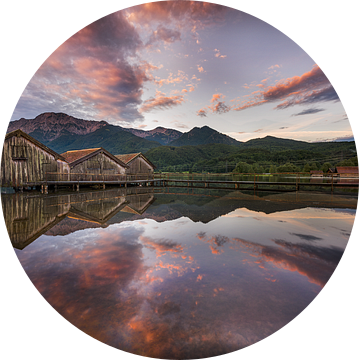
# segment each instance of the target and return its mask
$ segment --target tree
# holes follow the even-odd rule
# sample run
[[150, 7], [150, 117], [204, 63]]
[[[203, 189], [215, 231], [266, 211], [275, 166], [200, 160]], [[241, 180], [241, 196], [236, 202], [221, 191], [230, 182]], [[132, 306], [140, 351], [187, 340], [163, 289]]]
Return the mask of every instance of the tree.
[[310, 162], [312, 163], [306, 163], [303, 168], [303, 172], [310, 172], [312, 170], [317, 170], [318, 168], [316, 163], [314, 162]]
[[358, 166], [358, 161], [357, 156], [349, 159], [346, 159], [338, 163], [337, 166]]
[[[245, 162], [238, 162], [233, 172], [240, 173], [246, 173], [253, 172], [253, 170], [252, 166]], [[252, 171], [249, 171], [250, 170]]]
[[333, 167], [333, 165], [331, 163], [327, 162], [326, 162], [322, 165], [321, 170], [324, 172], [322, 173], [327, 173], [329, 169]]
[[283, 165], [282, 165], [277, 168], [277, 171], [281, 173], [290, 172], [298, 172], [299, 170], [300, 169], [293, 164], [291, 163], [287, 163]]
[[254, 172], [259, 174], [264, 173], [264, 171], [263, 167], [258, 164], [259, 163], [255, 163], [254, 162], [253, 167]]

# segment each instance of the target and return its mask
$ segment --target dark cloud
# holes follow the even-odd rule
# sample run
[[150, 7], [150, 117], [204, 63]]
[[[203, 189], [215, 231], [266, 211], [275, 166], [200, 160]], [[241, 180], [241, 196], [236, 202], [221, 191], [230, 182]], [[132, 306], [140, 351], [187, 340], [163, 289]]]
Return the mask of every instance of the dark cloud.
[[278, 129], [287, 129], [289, 127], [281, 127]]
[[264, 263], [270, 263], [279, 268], [298, 273], [307, 277], [309, 281], [323, 287], [329, 279], [335, 269], [341, 258], [344, 250], [336, 247], [321, 247], [310, 244], [295, 244], [284, 240], [276, 239], [272, 241], [279, 247], [261, 245], [249, 242], [245, 240], [236, 238], [234, 240], [241, 244], [245, 245], [246, 249], [254, 256]]
[[155, 97], [152, 97], [144, 101], [139, 111], [142, 112], [149, 112], [155, 109], [164, 110], [181, 104], [185, 101], [183, 95], [167, 96], [163, 93], [159, 91], [157, 91]]
[[207, 117], [207, 111], [204, 109], [199, 109], [201, 110], [197, 111], [197, 116], [203, 117]]
[[150, 79], [148, 76], [149, 64], [129, 62], [129, 57], [135, 57], [138, 50], [144, 46], [135, 28], [126, 18], [123, 12], [117, 12], [96, 21], [78, 32], [56, 50], [39, 69], [34, 76], [21, 97], [14, 114], [14, 118], [30, 114], [35, 116], [46, 111], [65, 112], [80, 118], [86, 118], [103, 119], [112, 122], [118, 121], [131, 122], [137, 119], [143, 119], [142, 115], [138, 112], [137, 107], [142, 102], [143, 84]]
[[290, 234], [298, 237], [303, 240], [312, 241], [317, 240], [321, 240], [323, 239], [312, 235], [296, 233], [290, 233]]
[[181, 39], [181, 35], [179, 31], [170, 29], [159, 25], [155, 31], [152, 34], [147, 44], [145, 45], [151, 45], [159, 41], [162, 41], [166, 43], [172, 43]]
[[335, 102], [339, 101], [339, 98], [333, 87], [331, 85], [326, 88], [305, 93], [301, 93], [292, 97], [291, 99], [285, 101], [281, 104], [277, 105], [275, 109], [285, 109], [292, 106], [297, 105], [304, 105], [322, 102], [334, 101]]
[[334, 246], [328, 247], [324, 247], [315, 245], [307, 244], [294, 244], [290, 242], [283, 240], [274, 240], [275, 243], [280, 246], [291, 252], [296, 254], [299, 256], [309, 256], [309, 258], [320, 260], [329, 263], [337, 265], [341, 259], [344, 250], [340, 248]]
[[225, 243], [229, 242], [229, 238], [225, 236], [220, 235], [216, 235], [215, 237], [214, 235], [214, 240], [215, 244], [219, 247], [219, 246], [223, 246]]
[[[221, 102], [220, 100], [226, 97], [219, 93], [216, 94], [213, 94], [211, 101], [211, 105], [208, 106], [212, 113], [219, 114], [221, 114], [229, 112], [231, 109], [231, 107], [225, 104], [226, 103], [222, 100]], [[202, 116], [201, 110], [197, 112], [197, 115]]]
[[139, 238], [144, 245], [144, 246], [156, 252], [157, 256], [161, 256], [166, 253], [182, 253], [183, 251], [183, 246], [182, 246], [176, 242], [173, 241], [168, 239], [155, 239], [157, 240], [147, 237], [143, 237], [143, 236]]
[[352, 135], [346, 135], [348, 136], [339, 137], [334, 139], [334, 140], [332, 139], [331, 141], [339, 142], [342, 141], [355, 141], [354, 136]]
[[129, 55], [134, 56], [136, 51], [143, 45], [138, 33], [132, 24], [126, 20], [125, 12], [119, 11], [102, 18], [94, 22], [78, 32], [61, 46], [65, 46], [67, 55], [73, 55], [77, 56], [81, 53], [81, 56], [93, 57], [107, 61], [116, 61], [119, 57], [124, 58]]
[[300, 112], [300, 113], [294, 114], [291, 116], [297, 116], [304, 115], [313, 114], [326, 110], [324, 109], [317, 109], [311, 108], [313, 109], [307, 109]]
[[225, 113], [230, 111], [231, 108], [223, 102], [220, 101], [212, 107], [213, 112], [219, 114]]

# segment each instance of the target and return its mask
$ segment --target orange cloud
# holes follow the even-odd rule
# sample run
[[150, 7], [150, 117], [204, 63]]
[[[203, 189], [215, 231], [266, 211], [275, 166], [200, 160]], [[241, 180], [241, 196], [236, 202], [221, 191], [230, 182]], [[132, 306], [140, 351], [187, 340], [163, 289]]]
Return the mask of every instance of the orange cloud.
[[267, 69], [269, 70], [272, 70], [278, 68], [280, 68], [280, 65], [276, 64], [276, 65], [271, 66]]
[[188, 78], [186, 74], [182, 71], [179, 70], [177, 75], [175, 78], [172, 73], [170, 73], [167, 79], [159, 79], [161, 80], [156, 79], [154, 82], [161, 87], [162, 86], [165, 84], [177, 84], [188, 80]]

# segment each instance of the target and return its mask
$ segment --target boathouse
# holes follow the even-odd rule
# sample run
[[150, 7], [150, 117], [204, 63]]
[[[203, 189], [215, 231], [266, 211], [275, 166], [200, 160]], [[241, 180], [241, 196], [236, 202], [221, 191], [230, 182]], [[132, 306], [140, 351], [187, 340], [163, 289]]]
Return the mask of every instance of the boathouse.
[[98, 181], [123, 181], [125, 178], [125, 174], [129, 166], [103, 148], [92, 148], [94, 149], [89, 149], [68, 151], [60, 155], [69, 163], [70, 171], [70, 181], [87, 181], [91, 182]]
[[310, 176], [313, 177], [323, 177], [323, 171], [321, 170], [311, 170], [310, 172]]
[[128, 169], [126, 170], [126, 174], [131, 175], [135, 175], [144, 176], [152, 178], [154, 170], [156, 167], [140, 152], [138, 153], [126, 154], [116, 155], [116, 157], [127, 165], [128, 165]]
[[345, 166], [341, 167], [336, 167], [336, 171], [337, 173], [341, 178], [346, 177], [357, 177], [359, 176], [358, 171], [358, 166]]
[[21, 130], [19, 129], [6, 134], [3, 148], [1, 166], [1, 187], [7, 187], [22, 188], [27, 187], [38, 186], [49, 179], [53, 180], [57, 180], [57, 174], [63, 174], [62, 176], [66, 178], [69, 173], [69, 166], [65, 159], [60, 155]]

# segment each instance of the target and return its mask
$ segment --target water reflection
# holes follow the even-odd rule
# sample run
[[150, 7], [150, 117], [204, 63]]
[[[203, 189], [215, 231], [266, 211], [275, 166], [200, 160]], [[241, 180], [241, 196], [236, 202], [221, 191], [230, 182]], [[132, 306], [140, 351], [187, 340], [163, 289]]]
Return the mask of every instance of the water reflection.
[[[330, 199], [319, 194], [287, 194], [259, 196], [234, 192], [218, 192], [178, 195], [144, 188], [140, 189], [120, 189], [41, 196], [15, 194], [3, 196], [3, 207], [10, 236], [22, 265], [37, 289], [60, 314], [89, 335], [114, 347], [140, 355], [161, 358], [199, 358], [218, 355], [243, 348], [268, 336], [288, 323], [310, 303], [329, 279], [343, 253], [354, 221], [356, 198], [336, 196]], [[15, 219], [34, 225], [12, 228]]]

